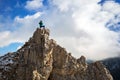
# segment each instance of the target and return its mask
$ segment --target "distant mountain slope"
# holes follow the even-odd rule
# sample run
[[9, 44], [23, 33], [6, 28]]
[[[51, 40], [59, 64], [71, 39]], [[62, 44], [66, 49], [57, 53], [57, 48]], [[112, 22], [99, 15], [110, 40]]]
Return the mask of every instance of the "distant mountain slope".
[[114, 79], [115, 80], [120, 80], [120, 57], [115, 57], [117, 58], [110, 58], [102, 61], [104, 65], [105, 65], [112, 75]]

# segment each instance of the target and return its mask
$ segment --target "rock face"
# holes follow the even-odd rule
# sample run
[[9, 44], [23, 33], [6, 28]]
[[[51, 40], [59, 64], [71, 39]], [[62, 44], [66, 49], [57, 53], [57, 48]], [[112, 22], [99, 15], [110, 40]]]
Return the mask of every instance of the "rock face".
[[13, 53], [9, 53], [1, 57], [0, 58], [0, 80], [113, 80], [112, 77], [109, 72], [102, 63], [98, 62], [93, 63], [88, 65], [84, 56], [82, 56], [78, 59], [77, 59], [72, 56], [71, 57], [71, 53], [69, 53], [62, 47], [57, 44], [53, 39], [49, 39], [49, 30], [44, 28], [42, 29], [40, 29], [38, 28], [33, 35], [34, 36], [30, 38], [29, 41], [24, 44], [23, 47], [18, 50], [18, 51]]

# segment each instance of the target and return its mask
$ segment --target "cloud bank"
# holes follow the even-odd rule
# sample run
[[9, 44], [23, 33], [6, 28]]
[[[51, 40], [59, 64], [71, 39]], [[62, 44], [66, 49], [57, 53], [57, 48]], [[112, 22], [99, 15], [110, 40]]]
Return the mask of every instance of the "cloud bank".
[[[56, 38], [60, 44], [64, 45], [67, 49], [67, 50], [72, 52], [75, 57], [80, 57], [78, 56], [83, 55], [90, 59], [100, 59], [117, 56], [120, 54], [120, 43], [118, 42], [120, 38], [119, 37], [120, 33], [119, 31], [117, 32], [109, 28], [110, 25], [113, 24], [112, 28], [113, 27], [120, 27], [117, 23], [120, 22], [120, 4], [117, 3], [111, 0], [112, 1], [106, 1], [103, 5], [97, 4], [101, 1], [95, 0], [90, 1], [88, 0], [79, 0], [75, 1], [71, 0], [65, 0], [65, 2], [61, 0], [53, 0], [53, 4], [56, 6], [57, 6], [58, 11], [53, 11], [52, 16], [53, 17], [49, 19], [51, 19], [56, 27], [56, 28], [54, 27], [56, 34], [53, 33]], [[47, 17], [49, 17], [48, 15]], [[54, 17], [55, 15], [55, 19]], [[64, 22], [66, 23], [63, 23]]]
[[[72, 56], [73, 55], [78, 58], [79, 57], [82, 55], [83, 55], [89, 59], [94, 59], [96, 60], [105, 58], [112, 57], [120, 55], [120, 42], [119, 44], [120, 38], [120, 31], [115, 31], [115, 29], [119, 28], [120, 16], [120, 4], [117, 3], [112, 0], [109, 0], [105, 2], [101, 5], [102, 4], [97, 4], [101, 1], [99, 0], [53, 0], [49, 0], [49, 9], [45, 10], [43, 11], [45, 12], [37, 12], [33, 15], [28, 15], [22, 18], [21, 19], [18, 15], [14, 20], [14, 24], [20, 26], [18, 29], [18, 30], [12, 32], [8, 31], [6, 31], [0, 32], [0, 34], [4, 35], [6, 35], [0, 38], [0, 43], [1, 47], [7, 45], [12, 42], [25, 42], [29, 37], [35, 29], [40, 19], [43, 19], [45, 22], [46, 26], [50, 28], [51, 32], [51, 38], [53, 38], [58, 41], [56, 42], [58, 43], [67, 49], [67, 51], [72, 52]], [[48, 5], [43, 5], [43, 1], [41, 0], [33, 0], [31, 1], [27, 1], [26, 4], [25, 8], [29, 9], [28, 10], [41, 8], [41, 6], [46, 6]], [[32, 4], [37, 2], [41, 4], [40, 5], [36, 4]], [[17, 36], [18, 34], [19, 36], [19, 37]]]
[[29, 10], [35, 10], [41, 8], [43, 5], [42, 1], [43, 3], [43, 0], [33, 0], [29, 1], [29, 0], [26, 2], [25, 8]]
[[35, 30], [35, 29], [38, 25], [34, 23], [39, 22], [40, 19], [39, 19], [42, 13], [40, 12], [38, 12], [33, 15], [28, 15], [22, 18], [21, 18], [18, 16], [16, 16], [12, 24], [10, 25], [11, 24], [5, 25], [2, 27], [11, 26], [10, 28], [14, 28], [14, 30], [12, 31], [6, 30], [5, 32], [4, 30], [0, 32], [0, 37], [1, 35], [0, 40], [0, 47], [3, 47], [9, 45], [11, 43], [13, 43], [18, 42], [23, 43], [28, 40], [31, 35], [32, 35]]

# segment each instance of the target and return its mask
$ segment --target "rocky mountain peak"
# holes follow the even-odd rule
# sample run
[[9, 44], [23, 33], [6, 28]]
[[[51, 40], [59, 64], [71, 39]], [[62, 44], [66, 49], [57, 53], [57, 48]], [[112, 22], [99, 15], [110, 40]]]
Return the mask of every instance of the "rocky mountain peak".
[[49, 39], [49, 35], [50, 33], [49, 29], [43, 28], [37, 28], [32, 37], [17, 51], [13, 53], [9, 53], [1, 57], [0, 58], [0, 80], [113, 80], [112, 77], [107, 69], [101, 64], [103, 63], [97, 62], [89, 64], [86, 63], [86, 58], [83, 56], [82, 56], [78, 59], [74, 58], [71, 54], [66, 51], [66, 49], [57, 44], [53, 39]]
[[46, 40], [47, 41], [49, 37], [49, 33], [50, 33], [49, 29], [41, 28], [37, 28], [37, 29], [34, 33], [32, 38], [30, 39], [30, 43], [33, 43], [40, 44], [44, 42], [44, 44]]

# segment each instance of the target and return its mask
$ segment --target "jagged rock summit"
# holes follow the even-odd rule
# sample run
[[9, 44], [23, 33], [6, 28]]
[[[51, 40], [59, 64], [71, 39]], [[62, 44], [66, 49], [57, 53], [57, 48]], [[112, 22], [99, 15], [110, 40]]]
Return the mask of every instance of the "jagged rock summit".
[[74, 58], [71, 54], [66, 51], [66, 49], [58, 45], [53, 39], [49, 39], [49, 33], [50, 33], [49, 29], [41, 28], [37, 28], [33, 35], [29, 40], [29, 41], [24, 44], [19, 50], [13, 53], [9, 53], [5, 55], [0, 57], [0, 80], [113, 80], [113, 79], [109, 72], [105, 67], [104, 65], [99, 62], [92, 63], [88, 65], [84, 56], [82, 56], [78, 59]]

